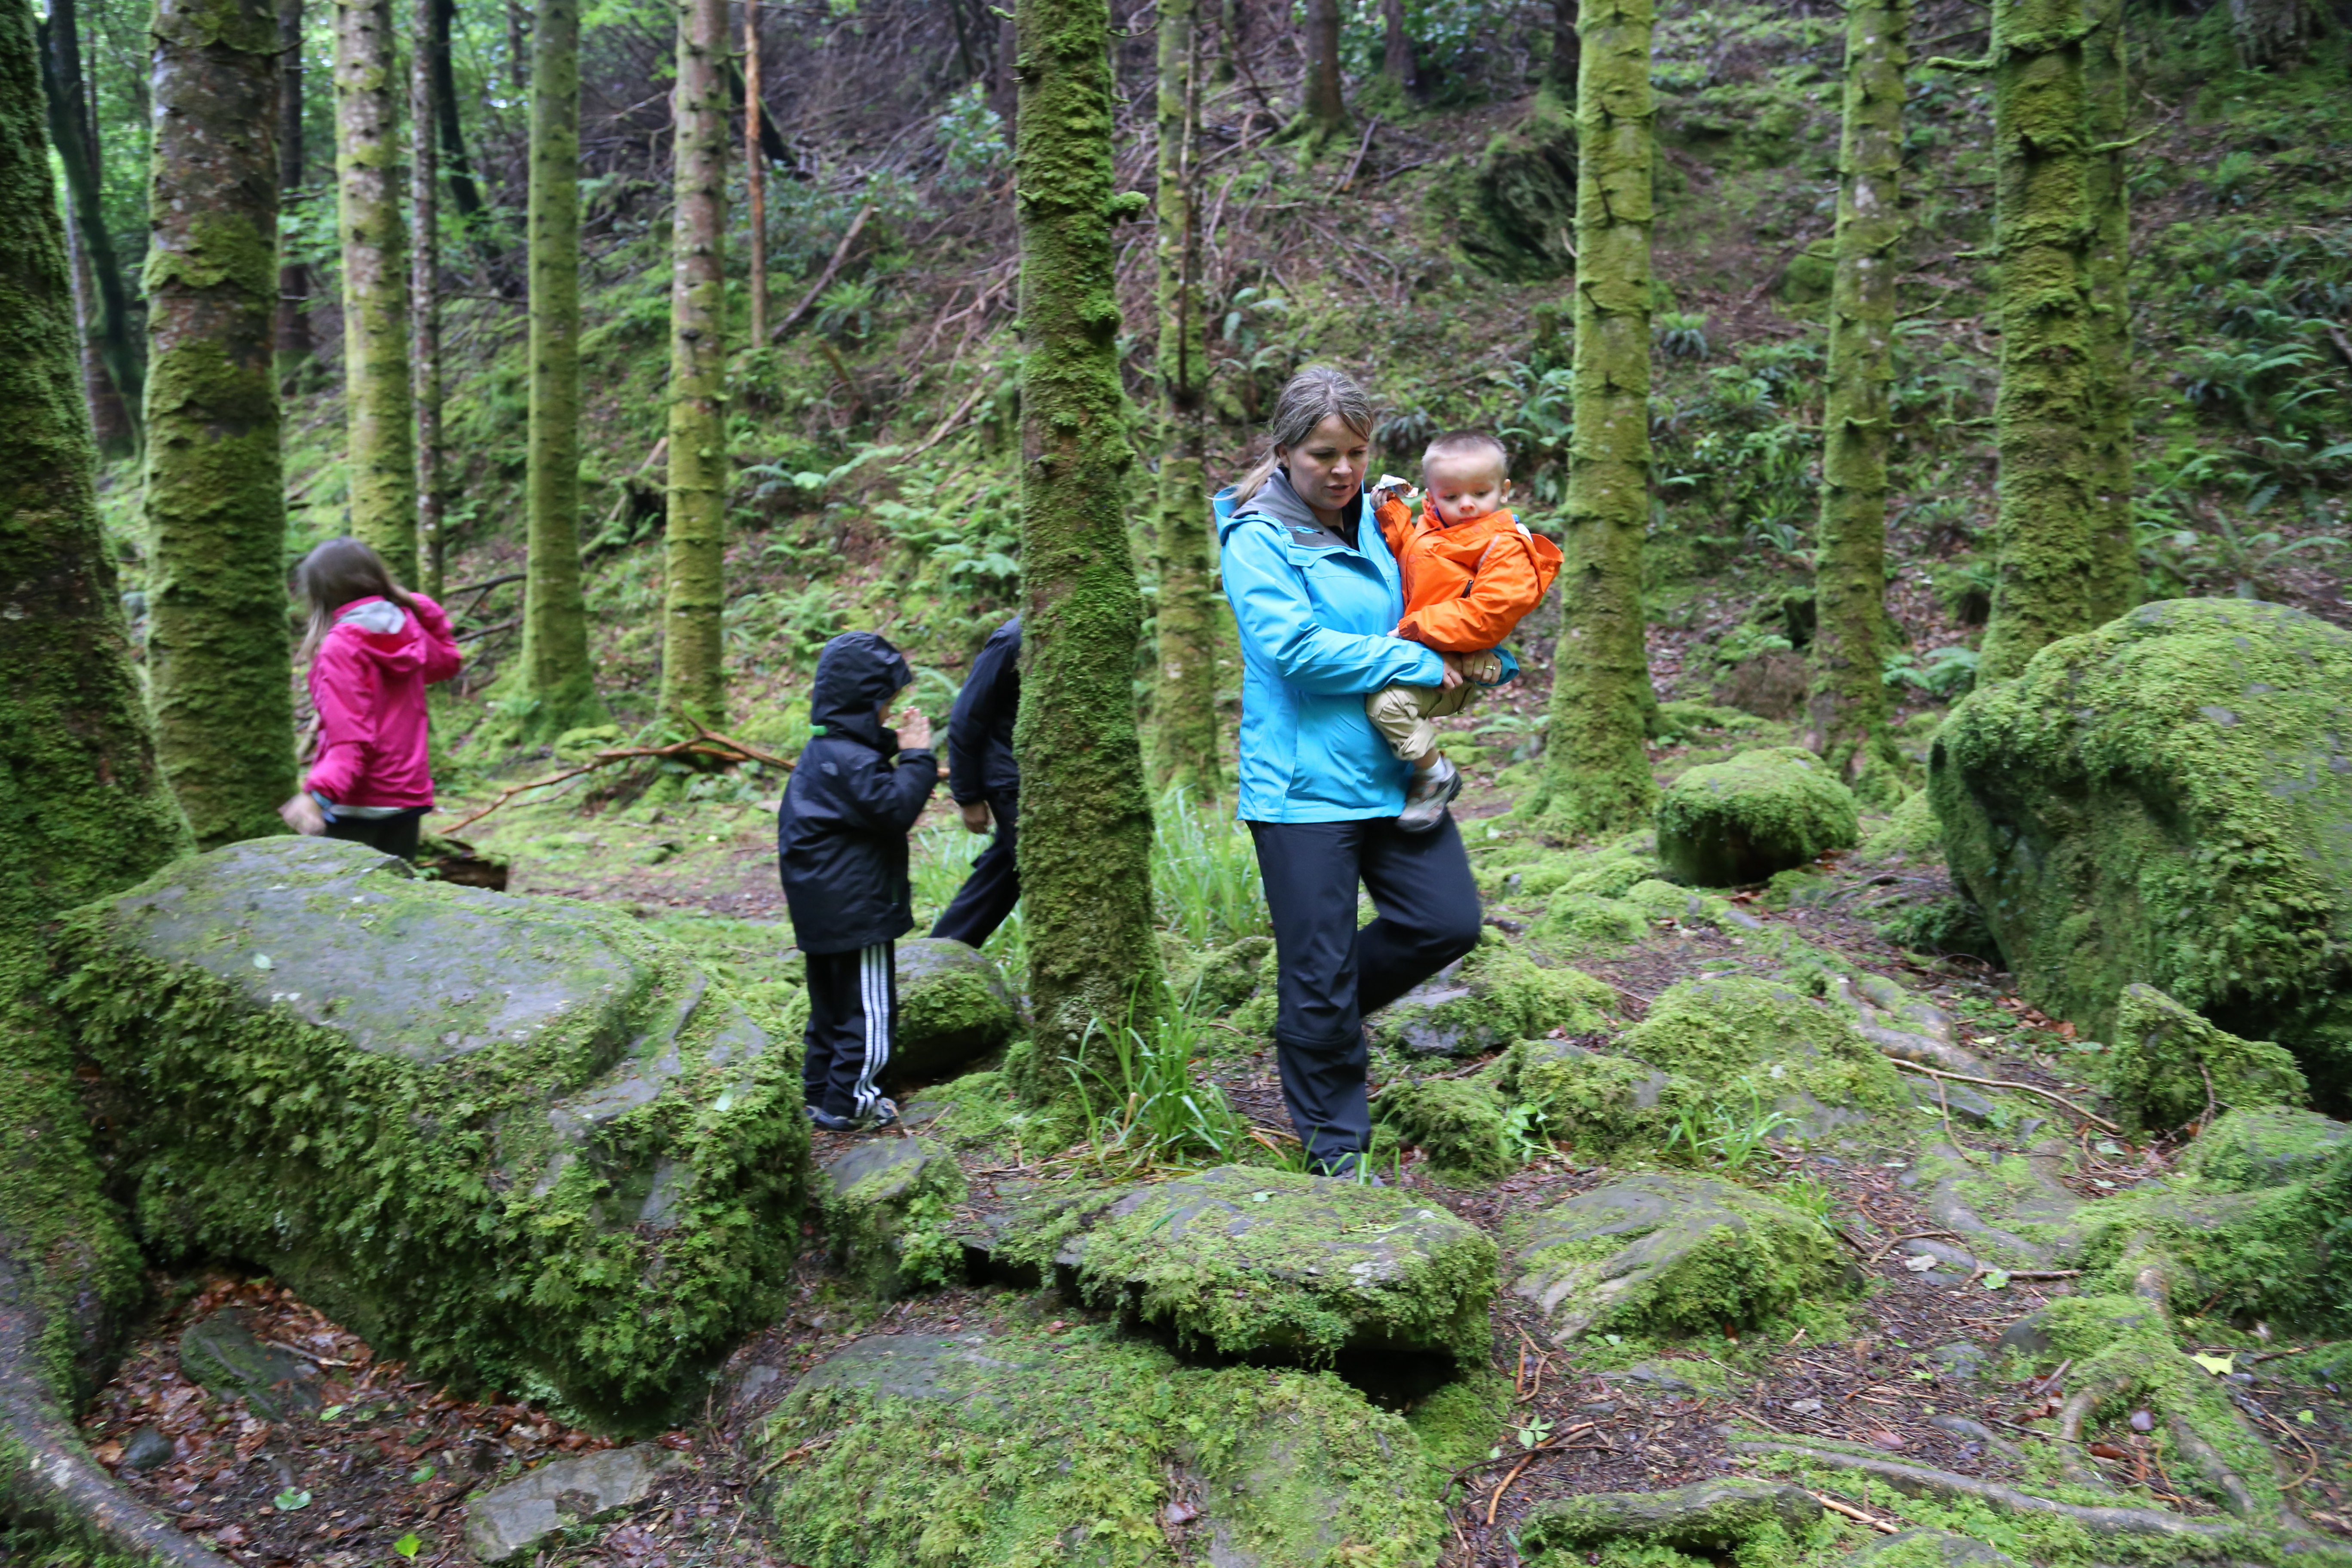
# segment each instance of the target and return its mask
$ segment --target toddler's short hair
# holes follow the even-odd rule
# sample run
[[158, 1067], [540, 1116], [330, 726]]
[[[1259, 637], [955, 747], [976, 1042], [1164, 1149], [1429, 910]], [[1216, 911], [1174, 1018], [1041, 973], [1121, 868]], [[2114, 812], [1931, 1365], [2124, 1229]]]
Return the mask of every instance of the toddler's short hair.
[[1491, 463], [1497, 477], [1509, 478], [1508, 454], [1503, 444], [1492, 435], [1478, 431], [1464, 429], [1441, 434], [1432, 439], [1423, 453], [1423, 465], [1425, 471], [1433, 463], [1476, 460]]

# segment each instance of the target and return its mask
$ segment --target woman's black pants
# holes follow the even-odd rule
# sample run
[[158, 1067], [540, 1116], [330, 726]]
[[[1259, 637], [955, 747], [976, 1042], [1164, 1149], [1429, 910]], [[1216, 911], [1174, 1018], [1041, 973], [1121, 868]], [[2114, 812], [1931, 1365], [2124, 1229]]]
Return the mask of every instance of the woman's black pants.
[[[1276, 1044], [1284, 1099], [1316, 1168], [1346, 1172], [1369, 1144], [1368, 1052], [1361, 1020], [1469, 952], [1478, 940], [1483, 913], [1459, 832], [1449, 816], [1434, 831], [1409, 835], [1391, 818], [1308, 824], [1250, 823], [1274, 930], [1279, 970]], [[1358, 929], [1358, 882], [1370, 892], [1379, 918]]]

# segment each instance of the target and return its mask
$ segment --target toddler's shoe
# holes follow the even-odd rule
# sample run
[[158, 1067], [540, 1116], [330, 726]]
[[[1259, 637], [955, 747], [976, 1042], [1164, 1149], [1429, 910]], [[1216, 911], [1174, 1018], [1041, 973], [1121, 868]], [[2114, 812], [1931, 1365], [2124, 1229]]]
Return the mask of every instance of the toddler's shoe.
[[1434, 766], [1415, 777], [1397, 823], [1404, 832], [1422, 833], [1434, 830], [1444, 817], [1446, 808], [1463, 786], [1459, 770], [1441, 753]]

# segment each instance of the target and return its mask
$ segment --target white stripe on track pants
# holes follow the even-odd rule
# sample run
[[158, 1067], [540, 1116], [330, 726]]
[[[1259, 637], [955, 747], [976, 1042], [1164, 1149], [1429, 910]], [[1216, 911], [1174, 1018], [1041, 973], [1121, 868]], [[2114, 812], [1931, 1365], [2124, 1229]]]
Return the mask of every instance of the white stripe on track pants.
[[861, 1118], [872, 1112], [880, 1095], [878, 1081], [890, 1059], [896, 1011], [895, 942], [886, 942], [843, 952], [807, 955], [807, 983], [811, 1006], [804, 1037], [803, 1082], [806, 1102], [836, 1118]]

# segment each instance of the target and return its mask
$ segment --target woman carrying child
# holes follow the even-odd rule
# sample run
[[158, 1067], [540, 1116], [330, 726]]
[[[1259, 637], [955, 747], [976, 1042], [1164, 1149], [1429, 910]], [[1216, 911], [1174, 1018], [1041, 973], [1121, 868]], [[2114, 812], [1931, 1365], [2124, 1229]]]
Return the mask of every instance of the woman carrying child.
[[450, 679], [460, 668], [460, 655], [443, 610], [431, 598], [395, 586], [377, 552], [361, 541], [346, 537], [328, 541], [312, 550], [297, 570], [297, 592], [309, 609], [309, 627], [299, 656], [309, 664], [308, 686], [319, 721], [317, 751], [303, 789], [279, 808], [282, 818], [298, 832], [360, 841], [387, 854], [415, 859], [423, 817], [435, 803], [429, 760], [425, 686]]
[[[1224, 587], [1236, 621], [1244, 667], [1238, 809], [1255, 841], [1276, 938], [1279, 972], [1276, 1047], [1286, 1101], [1313, 1167], [1328, 1174], [1355, 1174], [1370, 1136], [1363, 1018], [1469, 952], [1478, 939], [1483, 914], [1460, 833], [1441, 805], [1423, 832], [1400, 824], [1412, 764], [1398, 760], [1365, 710], [1368, 697], [1395, 684], [1450, 689], [1462, 684], [1461, 658], [1393, 634], [1406, 608], [1399, 566], [1364, 495], [1373, 410], [1364, 389], [1338, 371], [1311, 367], [1290, 380], [1272, 414], [1270, 456], [1216, 501]], [[1370, 892], [1379, 918], [1357, 929], [1358, 884]]]

